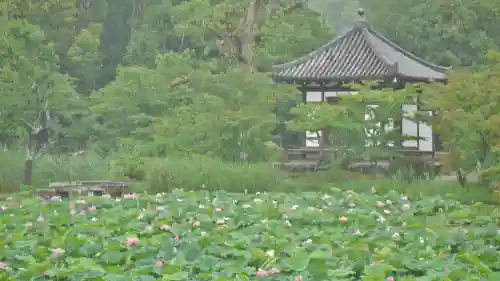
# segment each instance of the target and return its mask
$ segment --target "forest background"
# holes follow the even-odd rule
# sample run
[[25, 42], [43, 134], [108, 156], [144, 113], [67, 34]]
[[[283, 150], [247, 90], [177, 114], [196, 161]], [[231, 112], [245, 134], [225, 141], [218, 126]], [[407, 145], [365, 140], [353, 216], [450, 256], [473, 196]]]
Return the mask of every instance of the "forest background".
[[[317, 48], [349, 28], [356, 18], [356, 9], [365, 8], [368, 20], [373, 27], [403, 48], [438, 65], [453, 66], [448, 86], [430, 85], [426, 97], [442, 114], [432, 122], [441, 129], [446, 149], [458, 152], [452, 169], [473, 171], [479, 162], [483, 171], [497, 167], [496, 141], [500, 132], [498, 105], [500, 101], [500, 88], [498, 54], [500, 43], [500, 0], [449, 1], [445, 0], [357, 0], [275, 0], [44, 0], [0, 0], [0, 142], [3, 147], [0, 157], [0, 189], [4, 192], [17, 190], [22, 182], [41, 186], [52, 180], [123, 178], [145, 180], [152, 190], [163, 191], [176, 187], [195, 188], [231, 188], [239, 191], [258, 190], [290, 184], [287, 175], [268, 167], [276, 157], [276, 147], [290, 117], [291, 107], [297, 103], [299, 93], [294, 86], [274, 85], [269, 75], [272, 65], [292, 60]], [[34, 179], [29, 176], [34, 161]]]

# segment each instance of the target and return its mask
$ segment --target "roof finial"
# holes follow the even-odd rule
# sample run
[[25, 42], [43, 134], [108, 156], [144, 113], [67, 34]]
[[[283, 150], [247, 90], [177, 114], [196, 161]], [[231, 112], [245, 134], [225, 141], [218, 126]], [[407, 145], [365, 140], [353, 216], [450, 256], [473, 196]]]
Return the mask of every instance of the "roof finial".
[[358, 16], [362, 18], [364, 18], [365, 14], [365, 12], [363, 8], [359, 8], [357, 11]]

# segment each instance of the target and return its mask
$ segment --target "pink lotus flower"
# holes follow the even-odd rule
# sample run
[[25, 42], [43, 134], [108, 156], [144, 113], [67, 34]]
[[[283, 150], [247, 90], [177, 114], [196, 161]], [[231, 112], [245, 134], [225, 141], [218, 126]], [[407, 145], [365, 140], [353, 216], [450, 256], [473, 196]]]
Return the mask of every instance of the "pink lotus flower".
[[380, 201], [377, 201], [376, 204], [377, 207], [384, 207], [385, 205], [385, 203]]
[[346, 224], [348, 222], [348, 218], [344, 216], [342, 216], [339, 218], [339, 222], [342, 224]]
[[386, 279], [386, 281], [394, 281], [394, 277], [390, 276], [389, 275]]
[[256, 277], [266, 277], [268, 276], [266, 271], [260, 270], [256, 272]]
[[273, 268], [269, 270], [260, 270], [256, 272], [256, 277], [265, 277], [274, 276], [280, 274], [281, 272], [280, 270], [276, 268]]
[[125, 240], [125, 244], [127, 247], [138, 246], [139, 244], [139, 238], [135, 237], [130, 237]]
[[170, 226], [166, 225], [163, 225], [159, 227], [160, 230], [165, 231], [169, 231], [170, 230]]
[[9, 265], [7, 263], [1, 262], [0, 263], [0, 269], [3, 269], [4, 270], [9, 268]]
[[163, 264], [162, 261], [158, 260], [155, 262], [155, 267], [157, 268], [161, 268]]
[[137, 197], [135, 193], [130, 193], [132, 194], [124, 194], [123, 197], [125, 199], [136, 199]]
[[357, 230], [351, 234], [354, 236], [358, 236], [356, 237], [362, 236], [362, 233], [358, 230]]
[[299, 275], [295, 277], [294, 280], [295, 281], [303, 281], [305, 279], [303, 275]]
[[55, 259], [62, 257], [65, 253], [65, 250], [60, 248], [55, 248], [51, 250], [52, 253], [51, 256], [54, 260]]

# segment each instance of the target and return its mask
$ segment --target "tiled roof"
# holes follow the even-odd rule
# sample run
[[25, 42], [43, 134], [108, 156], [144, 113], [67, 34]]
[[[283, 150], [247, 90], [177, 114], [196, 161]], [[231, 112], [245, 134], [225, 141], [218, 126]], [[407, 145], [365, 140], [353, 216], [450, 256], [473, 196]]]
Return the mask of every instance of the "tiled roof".
[[400, 76], [415, 80], [445, 80], [445, 72], [450, 69], [432, 64], [406, 51], [377, 32], [364, 22], [360, 22], [342, 36], [330, 42], [316, 50], [294, 61], [275, 66], [273, 70], [273, 77], [276, 82], [337, 81], [349, 82], [363, 80], [375, 80]]

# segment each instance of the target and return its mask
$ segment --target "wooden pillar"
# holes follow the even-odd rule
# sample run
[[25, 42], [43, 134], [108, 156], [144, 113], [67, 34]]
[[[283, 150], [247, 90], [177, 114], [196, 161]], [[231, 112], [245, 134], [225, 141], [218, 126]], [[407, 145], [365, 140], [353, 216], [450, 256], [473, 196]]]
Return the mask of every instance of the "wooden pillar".
[[[421, 122], [419, 121], [417, 121], [417, 150], [420, 151], [420, 126]], [[417, 94], [416, 102], [417, 108], [416, 112], [419, 113], [420, 113], [421, 106], [420, 99], [420, 93]]]
[[[400, 105], [400, 115], [398, 120], [394, 120], [394, 130], [397, 130], [400, 135], [404, 134], [403, 133], [403, 122], [402, 122], [404, 117], [403, 114], [403, 105]], [[394, 77], [392, 81], [390, 81], [393, 91], [396, 91], [401, 89], [405, 86], [404, 85], [403, 81], [397, 77]], [[399, 141], [399, 146], [395, 144], [395, 146], [399, 148], [403, 148], [403, 140]]]

